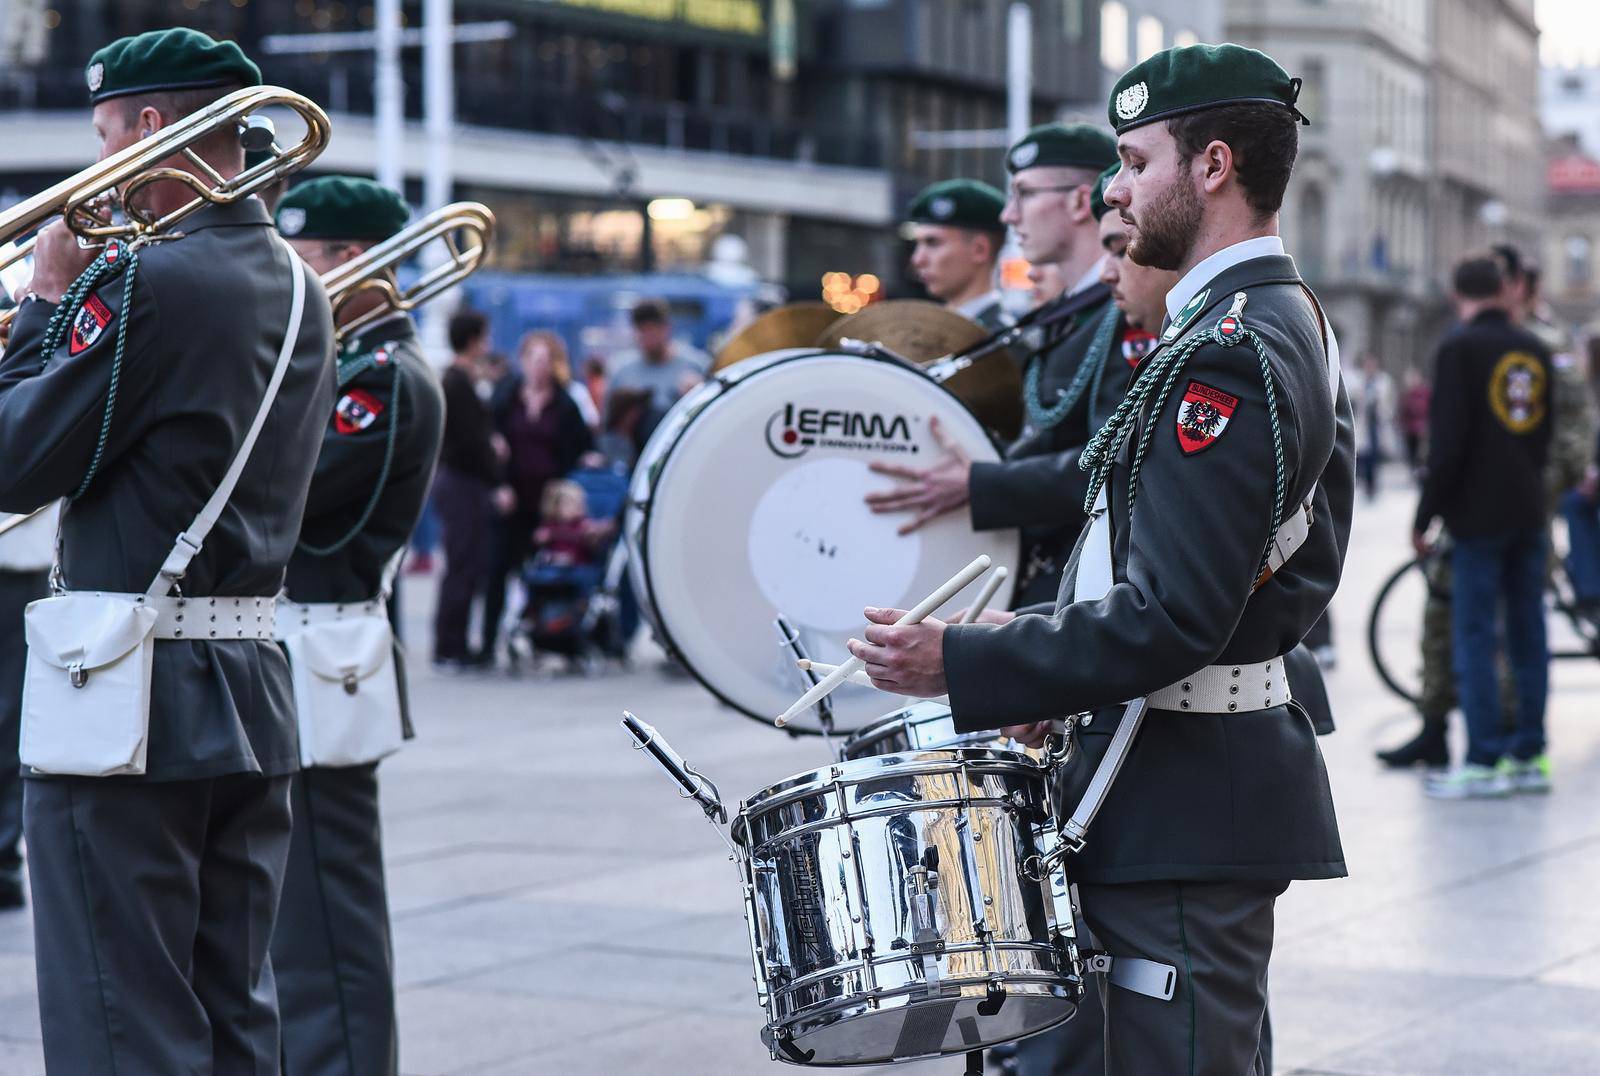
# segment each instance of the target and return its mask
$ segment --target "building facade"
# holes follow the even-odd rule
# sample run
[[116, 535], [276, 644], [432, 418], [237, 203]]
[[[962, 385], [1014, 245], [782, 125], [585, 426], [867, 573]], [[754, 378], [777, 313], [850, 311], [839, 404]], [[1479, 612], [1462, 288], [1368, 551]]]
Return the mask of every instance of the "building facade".
[[1545, 174], [1548, 226], [1543, 254], [1543, 294], [1556, 321], [1576, 337], [1600, 343], [1600, 158], [1586, 151], [1575, 135], [1552, 142]]
[[1530, 252], [1540, 250], [1541, 162], [1537, 116], [1537, 35], [1531, 0], [1227, 0], [1227, 39], [1264, 49], [1304, 80], [1300, 102], [1313, 124], [1301, 130], [1301, 157], [1283, 209], [1282, 231], [1305, 276], [1326, 303], [1348, 354], [1371, 350], [1391, 367], [1424, 364], [1451, 317], [1445, 289], [1451, 264], [1467, 251], [1506, 240]]
[[1545, 134], [1554, 137], [1574, 136], [1580, 151], [1600, 158], [1600, 67], [1557, 67], [1547, 66], [1540, 71], [1540, 110]]

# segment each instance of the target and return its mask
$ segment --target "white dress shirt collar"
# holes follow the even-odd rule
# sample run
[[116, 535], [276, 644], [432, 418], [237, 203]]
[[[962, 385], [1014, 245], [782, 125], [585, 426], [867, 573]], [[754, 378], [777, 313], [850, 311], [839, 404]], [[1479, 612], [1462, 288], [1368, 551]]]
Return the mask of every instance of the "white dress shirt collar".
[[1168, 318], [1175, 320], [1179, 311], [1209, 283], [1227, 269], [1251, 259], [1286, 254], [1281, 237], [1272, 234], [1239, 242], [1215, 252], [1190, 269], [1167, 294], [1165, 302]]

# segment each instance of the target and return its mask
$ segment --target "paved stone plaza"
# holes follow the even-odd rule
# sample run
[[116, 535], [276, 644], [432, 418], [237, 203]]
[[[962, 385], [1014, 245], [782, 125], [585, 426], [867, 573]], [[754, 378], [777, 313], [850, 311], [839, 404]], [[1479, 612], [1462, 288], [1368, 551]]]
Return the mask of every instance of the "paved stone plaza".
[[[616, 721], [624, 705], [656, 725], [732, 799], [826, 761], [818, 740], [796, 740], [718, 707], [693, 681], [667, 676], [651, 651], [625, 676], [531, 680], [438, 678], [419, 660], [413, 680], [420, 739], [383, 768], [386, 837], [400, 989], [402, 1068], [409, 1076], [551, 1074], [742, 1076], [776, 1070], [762, 1047], [735, 876], [717, 836], [629, 743]], [[1551, 734], [1558, 787], [1553, 797], [1483, 804], [1425, 801], [1414, 776], [1379, 773], [1370, 752], [1408, 736], [1413, 723], [1373, 675], [1364, 644], [1366, 608], [1378, 583], [1405, 553], [1411, 497], [1399, 489], [1359, 513], [1346, 581], [1335, 607], [1341, 661], [1330, 682], [1341, 728], [1325, 745], [1352, 875], [1348, 880], [1296, 884], [1281, 902], [1272, 985], [1278, 1071], [1305, 1074], [1591, 1074], [1600, 1066], [1600, 665], [1558, 662], [1553, 679]], [[28, 915], [0, 914], [0, 1075], [42, 1073]], [[412, 638], [426, 640], [427, 585], [410, 584]], [[950, 1060], [900, 1069], [908, 1073], [954, 1074], [962, 1067]]]

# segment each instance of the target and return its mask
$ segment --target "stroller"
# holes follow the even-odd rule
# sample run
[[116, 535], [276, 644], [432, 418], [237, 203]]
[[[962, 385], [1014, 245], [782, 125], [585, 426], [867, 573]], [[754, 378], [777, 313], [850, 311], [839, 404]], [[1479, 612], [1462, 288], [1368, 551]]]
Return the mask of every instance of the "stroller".
[[580, 466], [566, 477], [583, 490], [586, 500], [586, 520], [590, 523], [611, 523], [612, 535], [593, 548], [585, 563], [572, 563], [546, 549], [537, 550], [522, 568], [521, 579], [526, 598], [510, 641], [513, 663], [545, 652], [566, 657], [576, 666], [587, 667], [597, 651], [613, 657], [610, 641], [614, 636], [615, 615], [605, 615], [609, 605], [601, 591], [617, 546], [628, 485], [626, 474], [606, 466]]

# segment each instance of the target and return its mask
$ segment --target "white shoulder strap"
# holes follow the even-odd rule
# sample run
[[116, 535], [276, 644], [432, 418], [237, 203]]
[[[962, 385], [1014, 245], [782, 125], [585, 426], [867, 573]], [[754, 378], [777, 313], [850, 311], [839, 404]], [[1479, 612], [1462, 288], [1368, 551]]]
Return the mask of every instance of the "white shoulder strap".
[[300, 331], [304, 312], [307, 270], [296, 253], [279, 238], [292, 270], [292, 293], [289, 317], [276, 365], [265, 391], [264, 397], [232, 463], [211, 497], [187, 529], [180, 534], [147, 592], [148, 597], [165, 596], [177, 581], [183, 577], [189, 565], [202, 547], [205, 539], [218, 520], [241, 476], [287, 371]]

